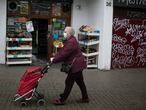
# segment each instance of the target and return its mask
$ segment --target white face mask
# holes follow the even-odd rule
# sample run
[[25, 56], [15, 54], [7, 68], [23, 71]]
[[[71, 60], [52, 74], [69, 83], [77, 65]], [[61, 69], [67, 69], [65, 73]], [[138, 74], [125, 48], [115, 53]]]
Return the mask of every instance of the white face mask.
[[65, 40], [67, 37], [67, 33], [63, 33]]

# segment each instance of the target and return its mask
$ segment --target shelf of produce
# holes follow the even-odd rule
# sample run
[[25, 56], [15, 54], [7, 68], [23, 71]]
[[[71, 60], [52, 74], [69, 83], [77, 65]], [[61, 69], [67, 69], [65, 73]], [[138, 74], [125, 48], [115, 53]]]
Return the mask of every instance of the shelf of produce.
[[29, 55], [7, 55], [7, 58], [31, 58], [32, 56], [32, 54], [27, 54]]
[[77, 34], [81, 35], [94, 36], [99, 36], [101, 34], [99, 33], [92, 33], [84, 32], [80, 32]]
[[31, 64], [33, 62], [31, 61], [8, 61], [7, 63], [8, 65], [13, 64]]
[[89, 64], [91, 65], [87, 65], [87, 68], [97, 68], [97, 64]]
[[82, 52], [83, 55], [87, 57], [94, 56], [99, 54], [99, 52], [90, 53], [86, 53]]
[[99, 44], [99, 41], [93, 41], [89, 42], [91, 41], [87, 42], [83, 41], [79, 41], [79, 44], [88, 46], [93, 45]]
[[32, 47], [7, 47], [7, 50], [32, 50]]
[[7, 38], [7, 41], [32, 41], [32, 38]]

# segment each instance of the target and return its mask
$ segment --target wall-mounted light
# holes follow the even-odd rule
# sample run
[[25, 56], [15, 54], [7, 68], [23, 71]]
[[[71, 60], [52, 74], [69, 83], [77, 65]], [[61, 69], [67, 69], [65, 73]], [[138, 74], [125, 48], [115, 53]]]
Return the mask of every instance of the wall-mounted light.
[[81, 9], [81, 5], [77, 4], [79, 5], [76, 5], [76, 9], [80, 10]]

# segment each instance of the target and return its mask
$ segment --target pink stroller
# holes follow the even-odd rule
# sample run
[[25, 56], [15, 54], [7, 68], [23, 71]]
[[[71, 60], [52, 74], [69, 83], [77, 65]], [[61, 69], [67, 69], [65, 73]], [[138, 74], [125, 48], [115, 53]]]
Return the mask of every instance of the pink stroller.
[[49, 69], [51, 64], [46, 64], [42, 69], [40, 66], [36, 66], [28, 68], [24, 74], [21, 78], [19, 83], [18, 88], [14, 97], [14, 102], [15, 102], [19, 101], [21, 106], [26, 106], [28, 101], [32, 99], [33, 95], [37, 100], [37, 105], [40, 106], [44, 105], [45, 103], [44, 96], [37, 92], [37, 89], [36, 91], [39, 82], [42, 77], [43, 77], [46, 72], [47, 74], [48, 69]]

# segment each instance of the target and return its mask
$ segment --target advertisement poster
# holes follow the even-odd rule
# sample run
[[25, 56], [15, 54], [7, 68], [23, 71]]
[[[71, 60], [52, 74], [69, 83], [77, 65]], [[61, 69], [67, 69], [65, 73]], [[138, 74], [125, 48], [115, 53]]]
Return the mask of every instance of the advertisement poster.
[[57, 3], [55, 4], [56, 3], [52, 4], [52, 16], [61, 16], [61, 3]]
[[20, 9], [20, 14], [28, 15], [29, 8], [28, 3], [27, 1], [20, 1], [21, 6]]
[[34, 30], [34, 29], [32, 21], [28, 21], [27, 23], [26, 21], [26, 28], [28, 32], [33, 32]]

